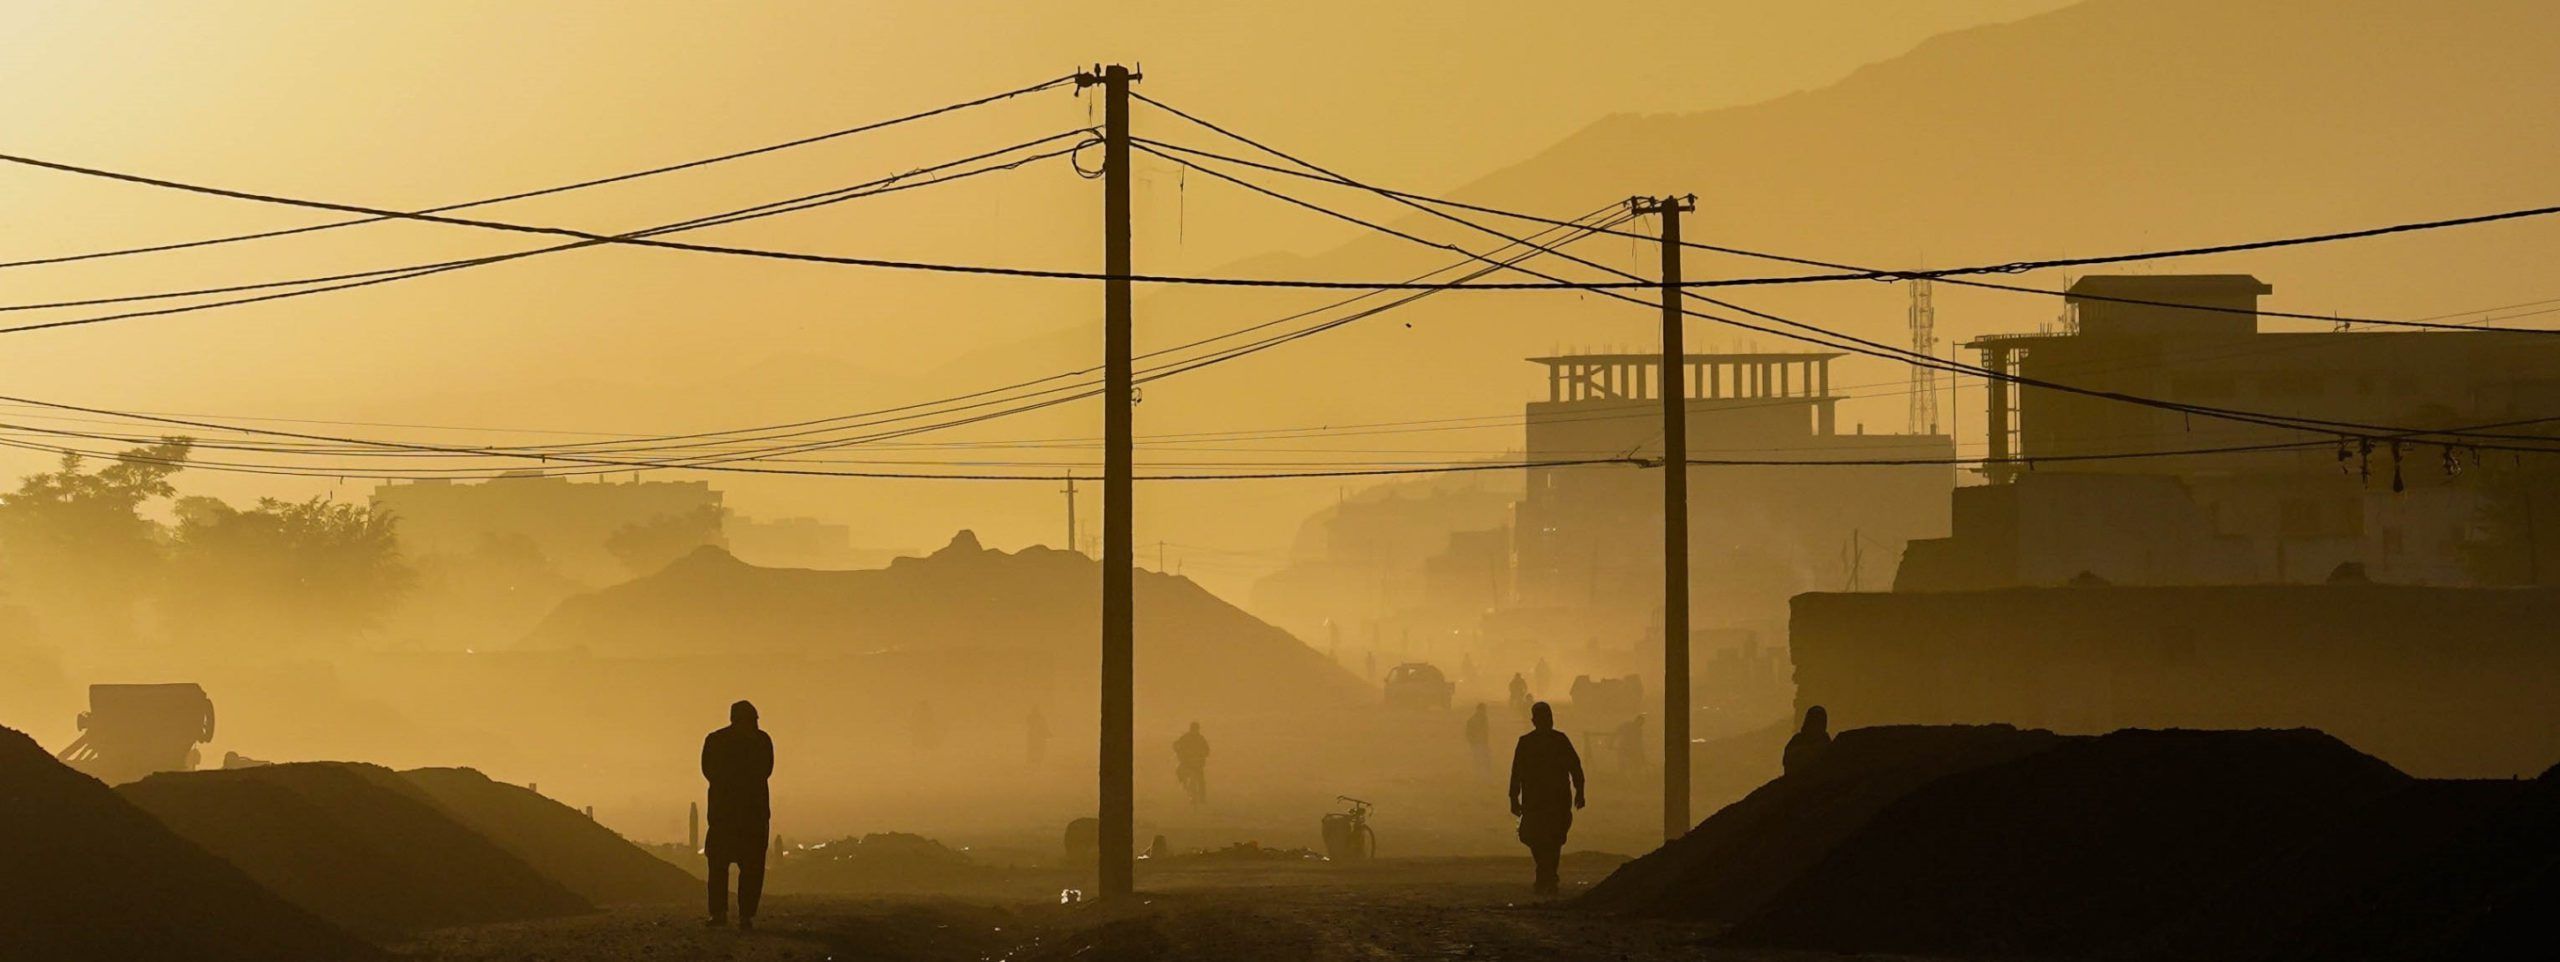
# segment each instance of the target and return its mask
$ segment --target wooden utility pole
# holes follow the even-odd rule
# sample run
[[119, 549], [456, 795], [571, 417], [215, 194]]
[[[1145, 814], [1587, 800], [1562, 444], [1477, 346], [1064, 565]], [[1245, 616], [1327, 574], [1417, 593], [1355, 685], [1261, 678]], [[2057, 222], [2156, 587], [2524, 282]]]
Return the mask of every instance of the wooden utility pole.
[[1071, 469], [1065, 479], [1065, 485], [1062, 491], [1066, 502], [1066, 540], [1063, 547], [1072, 552], [1079, 552], [1076, 493], [1076, 479]]
[[1098, 887], [1103, 898], [1129, 897], [1134, 891], [1133, 672], [1133, 459], [1132, 292], [1129, 84], [1141, 77], [1122, 65], [1108, 65], [1077, 75], [1078, 88], [1101, 85], [1105, 102], [1104, 151], [1105, 338], [1103, 526], [1098, 791]]
[[1684, 290], [1682, 286], [1680, 215], [1695, 208], [1693, 196], [1631, 197], [1628, 208], [1635, 213], [1661, 216], [1660, 269], [1662, 320], [1662, 361], [1657, 381], [1663, 431], [1664, 611], [1663, 825], [1666, 839], [1678, 839], [1692, 827], [1689, 815], [1690, 667], [1689, 550], [1686, 403], [1689, 381], [1684, 339]]

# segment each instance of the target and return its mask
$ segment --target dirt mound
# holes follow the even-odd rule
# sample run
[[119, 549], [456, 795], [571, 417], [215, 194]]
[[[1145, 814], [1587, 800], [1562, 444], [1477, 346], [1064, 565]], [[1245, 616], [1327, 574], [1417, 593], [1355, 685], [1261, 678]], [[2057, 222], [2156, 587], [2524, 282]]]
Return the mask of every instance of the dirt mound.
[[379, 766], [323, 762], [154, 775], [116, 790], [189, 840], [226, 859], [290, 902], [362, 934], [382, 936], [435, 926], [543, 917], [593, 911], [590, 904], [449, 815], [409, 782]]
[[797, 891], [875, 891], [989, 879], [997, 873], [967, 853], [935, 840], [906, 832], [875, 833], [790, 848], [781, 859], [768, 865], [772, 886]]
[[422, 792], [449, 815], [582, 898], [599, 903], [637, 902], [698, 897], [700, 881], [635, 845], [581, 813], [526, 788], [497, 782], [470, 768], [428, 768], [401, 772], [399, 776]]
[[[985, 549], [966, 530], [928, 558], [900, 558], [884, 569], [835, 571], [765, 568], [746, 564], [715, 548], [703, 548], [652, 575], [564, 601], [524, 643], [535, 649], [582, 649], [599, 656], [625, 658], [861, 651], [874, 663], [850, 674], [878, 676], [912, 691], [940, 665], [987, 662], [1016, 666], [1006, 671], [971, 668], [971, 695], [1003, 697], [1046, 691], [1052, 670], [1067, 690], [1090, 690], [1099, 620], [1099, 563], [1083, 554], [1036, 547], [1012, 553]], [[1239, 711], [1293, 711], [1366, 701], [1371, 695], [1359, 680], [1307, 645], [1178, 576], [1140, 571], [1135, 584], [1139, 703], [1149, 710], [1216, 717]]]
[[376, 951], [347, 933], [265, 891], [241, 871], [181, 838], [99, 782], [66, 767], [20, 732], [0, 727], [0, 846], [0, 954], [12, 959], [107, 960], [185, 959], [218, 962], [284, 959], [372, 959]]
[[1738, 945], [1844, 952], [1968, 956], [2093, 956], [2195, 960], [2415, 959], [2549, 956], [2556, 941], [2545, 921], [2560, 908], [2560, 783], [2533, 781], [2419, 781], [2318, 731], [2124, 731], [2093, 737], [1993, 728], [1907, 726], [1847, 731], [1813, 771], [1781, 777], [1593, 888], [1585, 907], [1730, 923], [1724, 938]]
[[2409, 788], [2414, 780], [2320, 732], [2298, 731], [2129, 731], [2071, 740], [2048, 751], [1937, 778], [1883, 809], [1762, 912], [1733, 929], [1736, 942], [1847, 951], [1886, 951], [1940, 954], [2069, 954], [2126, 945], [2182, 918], [2268, 860], [2322, 839], [2348, 822], [2347, 814]]
[[1705, 820], [1689, 833], [1622, 867], [1589, 891], [1580, 904], [1602, 910], [1731, 923], [1745, 919], [1769, 903], [1785, 885], [1804, 874], [1888, 805], [1930, 782], [1952, 773], [1993, 765], [2054, 748], [2068, 740], [2051, 733], [1998, 725], [1971, 727], [1888, 726], [1853, 730], [1838, 735], [1822, 764], [1813, 771], [1779, 777]]
[[2267, 864], [2206, 901], [2204, 910], [2150, 940], [2166, 956], [2295, 960], [2560, 958], [2560, 942], [2549, 922], [2560, 915], [2560, 787], [2543, 782], [2426, 780], [2366, 807], [2325, 840]]

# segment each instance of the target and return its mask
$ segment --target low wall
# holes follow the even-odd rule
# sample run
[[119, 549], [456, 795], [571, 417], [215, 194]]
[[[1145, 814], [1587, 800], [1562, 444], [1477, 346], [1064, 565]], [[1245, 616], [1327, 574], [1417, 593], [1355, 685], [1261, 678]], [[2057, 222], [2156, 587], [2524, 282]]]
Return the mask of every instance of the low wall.
[[1825, 706], [1834, 730], [1890, 723], [1963, 724], [2002, 722], [2069, 733], [2097, 733], [2122, 728], [2318, 727], [2413, 774], [2431, 777], [2530, 777], [2560, 759], [2560, 590], [2442, 588], [2378, 585], [2266, 585], [2194, 587], [2058, 587], [1955, 592], [1808, 594], [1793, 598], [1791, 633], [1798, 707]]

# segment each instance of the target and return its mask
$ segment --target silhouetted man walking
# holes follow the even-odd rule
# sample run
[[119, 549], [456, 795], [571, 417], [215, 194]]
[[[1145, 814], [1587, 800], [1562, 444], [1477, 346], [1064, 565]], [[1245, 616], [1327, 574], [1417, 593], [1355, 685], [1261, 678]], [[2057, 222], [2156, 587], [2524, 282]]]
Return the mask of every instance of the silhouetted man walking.
[[731, 724], [706, 736], [701, 754], [701, 770], [708, 783], [708, 831], [704, 847], [708, 863], [709, 925], [725, 924], [728, 912], [728, 869], [733, 863], [738, 869], [738, 927], [749, 930], [760, 899], [770, 826], [769, 779], [775, 762], [771, 738], [758, 727], [758, 712], [750, 702], [742, 700], [731, 705]]
[[1559, 889], [1558, 864], [1571, 824], [1574, 810], [1585, 806], [1585, 775], [1577, 751], [1568, 737], [1554, 728], [1552, 708], [1542, 700], [1531, 707], [1533, 730], [1520, 737], [1516, 745], [1508, 793], [1512, 813], [1520, 818], [1518, 838], [1531, 849], [1535, 866], [1535, 892], [1553, 894]]
[[1195, 720], [1188, 731], [1174, 742], [1173, 748], [1177, 758], [1177, 778], [1195, 806], [1206, 801], [1205, 764], [1209, 754], [1209, 745]]
[[1485, 703], [1479, 702], [1464, 725], [1464, 736], [1474, 762], [1479, 781], [1489, 778], [1491, 761], [1489, 743], [1490, 735], [1488, 711]]

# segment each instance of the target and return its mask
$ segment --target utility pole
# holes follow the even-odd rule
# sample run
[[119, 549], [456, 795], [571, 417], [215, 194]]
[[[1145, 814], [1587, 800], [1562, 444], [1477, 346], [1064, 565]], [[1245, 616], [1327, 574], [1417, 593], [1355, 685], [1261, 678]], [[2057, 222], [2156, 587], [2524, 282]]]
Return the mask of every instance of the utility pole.
[[1133, 457], [1132, 292], [1129, 84], [1141, 76], [1116, 63], [1077, 75], [1078, 89], [1101, 85], [1105, 102], [1104, 148], [1105, 352], [1104, 418], [1105, 464], [1103, 516], [1098, 794], [1098, 888], [1103, 898], [1126, 898], [1134, 893], [1133, 670]]
[[1689, 379], [1684, 340], [1684, 290], [1682, 286], [1680, 214], [1694, 210], [1694, 195], [1630, 198], [1629, 209], [1635, 213], [1661, 216], [1660, 269], [1662, 320], [1662, 357], [1657, 386], [1662, 403], [1664, 495], [1664, 712], [1663, 811], [1665, 839], [1678, 839], [1692, 827], [1689, 814], [1690, 641], [1688, 491], [1685, 406]]
[[1066, 502], [1066, 535], [1065, 548], [1072, 552], [1079, 552], [1076, 493], [1076, 479], [1071, 470], [1067, 474], [1062, 492]]

